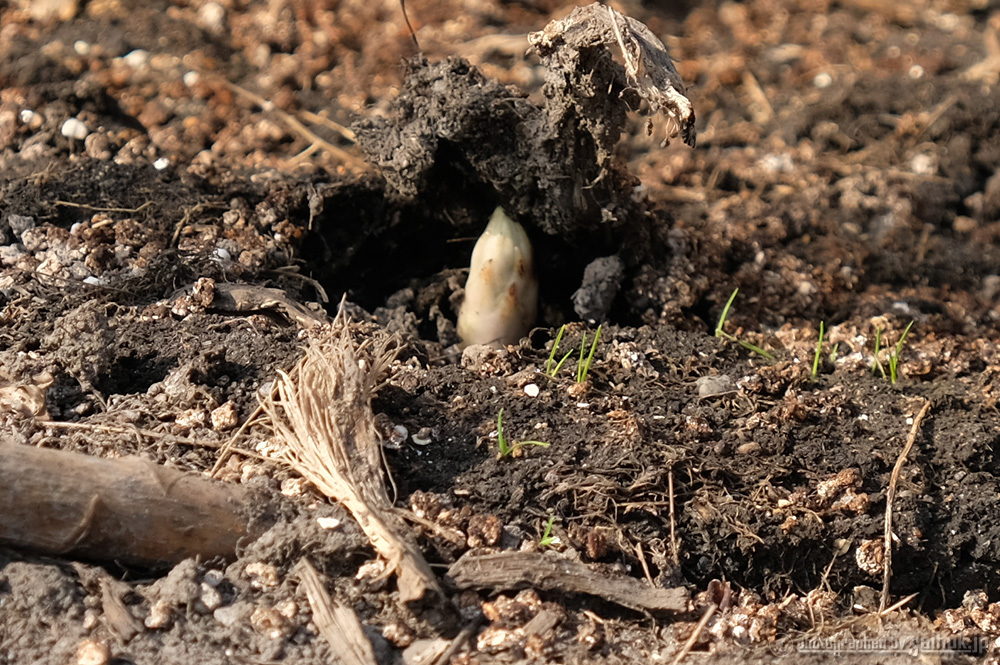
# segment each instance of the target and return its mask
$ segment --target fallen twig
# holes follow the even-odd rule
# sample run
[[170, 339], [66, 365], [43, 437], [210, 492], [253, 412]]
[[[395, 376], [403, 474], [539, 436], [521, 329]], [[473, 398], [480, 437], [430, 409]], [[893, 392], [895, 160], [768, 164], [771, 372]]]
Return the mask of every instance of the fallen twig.
[[883, 582], [880, 605], [880, 613], [885, 612], [889, 601], [890, 591], [892, 548], [892, 517], [895, 497], [899, 477], [907, 456], [914, 445], [921, 423], [930, 408], [930, 400], [924, 400], [923, 406], [914, 418], [912, 426], [903, 449], [898, 458], [891, 474], [887, 492], [884, 535], [884, 559]]
[[246, 454], [248, 451], [239, 450], [235, 445], [237, 441], [263, 411], [259, 404], [254, 411], [239, 428], [220, 448], [219, 455], [212, 469], [209, 474], [210, 477], [217, 478], [224, 465], [228, 460], [231, 454], [236, 451]]
[[325, 313], [313, 311], [288, 296], [284, 290], [249, 284], [236, 284], [214, 283], [214, 296], [210, 306], [214, 310], [237, 313], [249, 313], [261, 311], [276, 311], [288, 320], [297, 324], [302, 328], [309, 329], [330, 321]]
[[879, 616], [884, 616], [904, 606], [914, 599], [920, 594], [916, 593], [913, 593], [901, 599], [892, 605], [878, 612]]
[[481, 622], [481, 617], [477, 617], [468, 623], [460, 632], [434, 660], [432, 665], [444, 665], [450, 662], [451, 658], [466, 644], [473, 635]]
[[[220, 76], [215, 75], [209, 72], [200, 72], [208, 76], [214, 76], [220, 83], [234, 92], [252, 101], [264, 111], [273, 113], [293, 132], [310, 142], [310, 150], [322, 149], [348, 166], [358, 169], [364, 169], [368, 166], [362, 159], [339, 147], [334, 145], [320, 137], [292, 114], [277, 107], [274, 103], [251, 91]], [[356, 138], [352, 134], [346, 137], [350, 140]], [[330, 127], [335, 127], [329, 123], [323, 123]]]
[[641, 611], [682, 611], [687, 608], [688, 592], [682, 588], [653, 588], [629, 577], [610, 578], [595, 572], [582, 563], [553, 554], [538, 552], [501, 552], [478, 556], [465, 554], [449, 568], [448, 574], [459, 588], [515, 589], [530, 586], [546, 590], [553, 589], [573, 593], [583, 593], [597, 596], [626, 607]]

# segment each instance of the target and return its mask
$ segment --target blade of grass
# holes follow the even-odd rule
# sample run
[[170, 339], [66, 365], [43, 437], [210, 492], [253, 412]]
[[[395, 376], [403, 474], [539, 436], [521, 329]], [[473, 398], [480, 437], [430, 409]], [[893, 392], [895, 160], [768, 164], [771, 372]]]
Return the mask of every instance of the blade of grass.
[[572, 349], [566, 353], [556, 366], [553, 372], [550, 376], [551, 378], [555, 378], [561, 368], [568, 358], [573, 353]]
[[566, 325], [563, 325], [560, 329], [555, 340], [546, 364], [545, 374], [553, 379], [563, 363], [561, 362], [553, 369], [553, 362], [557, 352], [561, 340], [566, 329]]
[[879, 355], [881, 350], [881, 343], [882, 329], [877, 327], [876, 334], [875, 343], [874, 358], [871, 370], [873, 375], [880, 370], [884, 379], [886, 377], [886, 372], [879, 359]]
[[773, 361], [775, 358], [771, 353], [749, 342], [739, 339], [735, 336], [725, 332], [723, 328], [727, 319], [730, 309], [739, 291], [738, 286], [731, 295], [721, 315], [715, 330], [715, 336], [721, 338], [737, 343], [754, 353]]
[[503, 433], [502, 418], [504, 409], [502, 407], [498, 414], [497, 422], [498, 436], [498, 444], [500, 457], [504, 457], [511, 453], [512, 449], [508, 444]]
[[554, 516], [550, 516], [548, 521], [544, 529], [542, 536], [539, 541], [539, 547], [541, 548], [550, 547], [558, 543], [558, 538], [551, 535], [551, 533], [554, 521]]
[[514, 455], [517, 450], [524, 446], [531, 445], [543, 447], [549, 447], [550, 443], [532, 440], [526, 441], [518, 441], [508, 442], [503, 432], [503, 426], [502, 419], [504, 410], [502, 407], [498, 414], [497, 421], [498, 443], [498, 457], [501, 459], [510, 455]]
[[586, 381], [599, 340], [601, 335], [602, 325], [599, 325], [594, 338], [587, 358], [585, 364], [583, 361], [583, 354], [584, 344], [581, 345], [581, 357], [580, 355], [581, 364], [578, 365], [577, 380], [578, 383], [582, 383]]
[[715, 331], [715, 336], [720, 337], [724, 336], [723, 327], [725, 323], [732, 305], [739, 291], [738, 286], [732, 293], [722, 312]]
[[775, 356], [763, 349], [747, 341], [733, 338], [738, 343], [745, 348], [763, 357], [773, 361], [776, 360]]
[[905, 329], [900, 338], [892, 354], [889, 359], [890, 369], [890, 379], [892, 384], [896, 383], [898, 378], [897, 369], [901, 352], [907, 336], [915, 321], [911, 321]]
[[814, 356], [811, 378], [815, 380], [818, 374], [821, 354], [825, 331], [825, 323], [821, 320], [819, 327], [819, 337]]

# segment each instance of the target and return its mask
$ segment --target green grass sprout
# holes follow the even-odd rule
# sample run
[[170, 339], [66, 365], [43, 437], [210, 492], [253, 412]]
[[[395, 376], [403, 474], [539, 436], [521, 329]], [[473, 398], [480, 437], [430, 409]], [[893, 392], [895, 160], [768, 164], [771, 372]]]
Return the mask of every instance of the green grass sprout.
[[887, 378], [885, 370], [880, 361], [879, 356], [881, 349], [882, 328], [880, 326], [876, 331], [874, 355], [874, 359], [871, 370], [872, 374], [876, 374], [876, 371], [881, 371], [883, 378]]
[[839, 346], [839, 342], [836, 342], [831, 352], [828, 357], [831, 364], [835, 364], [838, 356]]
[[588, 356], [584, 362], [584, 350], [586, 346], [586, 332], [583, 333], [577, 371], [577, 383], [582, 383], [586, 381], [597, 346], [601, 334], [602, 326], [599, 325], [594, 338]]
[[556, 354], [557, 354], [559, 345], [567, 325], [563, 325], [560, 329], [555, 340], [545, 367], [545, 374], [551, 378], [555, 378], [561, 368], [570, 355], [573, 353], [572, 349], [566, 353], [558, 363], [553, 365]]
[[735, 341], [748, 350], [772, 361], [776, 360], [775, 356], [769, 352], [747, 341], [739, 339], [735, 339]]
[[825, 323], [821, 320], [819, 327], [819, 337], [814, 356], [811, 377], [814, 381], [818, 374], [821, 354], [825, 331]]
[[497, 424], [498, 436], [499, 455], [501, 458], [505, 457], [513, 452], [513, 446], [508, 443], [503, 432], [502, 418], [504, 410], [502, 407], [498, 414]]
[[892, 384], [896, 384], [898, 377], [897, 369], [900, 356], [903, 347], [907, 336], [915, 321], [911, 321], [903, 332], [892, 353], [889, 357], [890, 380]]
[[749, 342], [740, 339], [724, 331], [724, 326], [728, 316], [731, 307], [735, 300], [739, 290], [738, 286], [731, 295], [721, 315], [715, 330], [715, 336], [721, 338], [737, 343], [754, 353], [773, 361], [775, 358], [771, 353]]
[[736, 298], [739, 291], [738, 286], [732, 293], [723, 310], [715, 330], [715, 336], [728, 338], [729, 336], [724, 332], [723, 328], [728, 316], [730, 309]]
[[504, 410], [502, 407], [498, 414], [497, 423], [499, 458], [501, 459], [508, 456], [517, 456], [517, 451], [524, 446], [532, 445], [543, 447], [549, 447], [550, 443], [539, 441], [508, 441], [503, 432], [503, 426], [502, 419]]
[[540, 548], [552, 547], [560, 542], [558, 537], [551, 534], [554, 521], [554, 516], [550, 516], [538, 544]]

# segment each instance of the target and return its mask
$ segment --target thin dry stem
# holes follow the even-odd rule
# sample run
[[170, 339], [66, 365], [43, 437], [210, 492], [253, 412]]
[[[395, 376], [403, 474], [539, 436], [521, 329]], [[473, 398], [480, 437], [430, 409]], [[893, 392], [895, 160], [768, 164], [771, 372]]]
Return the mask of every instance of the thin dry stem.
[[237, 441], [251, 425], [262, 412], [262, 408], [259, 404], [249, 418], [243, 423], [232, 437], [222, 446], [218, 457], [210, 473], [210, 477], [217, 478], [223, 467], [233, 451], [237, 450], [235, 445]]
[[450, 643], [446, 649], [433, 661], [433, 665], [444, 665], [450, 662], [452, 657], [468, 642], [475, 632], [481, 622], [478, 617], [467, 624], [460, 632]]
[[920, 594], [916, 593], [913, 593], [901, 599], [892, 605], [878, 612], [879, 616], [884, 616], [893, 612], [903, 607], [916, 598]]
[[[158, 440], [162, 440], [170, 443], [195, 447], [218, 448], [224, 448], [227, 444], [201, 439], [194, 439], [137, 427], [133, 425], [125, 426], [78, 422], [46, 421], [41, 424], [46, 428], [105, 432], [110, 433], [135, 435], [141, 445], [143, 437]], [[230, 449], [252, 458], [263, 459], [252, 451], [230, 447]]]
[[670, 530], [670, 539], [672, 556], [674, 564], [679, 566], [680, 561], [679, 550], [679, 546], [676, 534], [675, 499], [673, 471], [672, 464], [669, 469], [668, 476], [669, 508]]
[[679, 665], [691, 650], [711, 618], [717, 610], [717, 605], [710, 604], [695, 627], [690, 636], [673, 661], [671, 665]]
[[915, 442], [920, 426], [930, 407], [930, 400], [924, 400], [923, 406], [915, 417], [904, 447], [897, 460], [891, 474], [887, 494], [884, 533], [884, 559], [883, 582], [880, 605], [880, 613], [885, 612], [888, 605], [890, 594], [892, 547], [892, 516], [898, 480], [907, 457]]
[[[361, 170], [366, 169], [367, 165], [362, 159], [339, 147], [328, 142], [320, 137], [292, 114], [281, 109], [265, 98], [222, 77], [216, 77], [219, 82], [232, 91], [252, 101], [266, 111], [272, 112], [293, 132], [310, 142], [310, 149], [317, 146], [348, 166]], [[351, 133], [347, 138], [353, 141], [356, 137]], [[329, 127], [334, 128], [332, 124], [324, 123]], [[203, 74], [210, 75], [208, 71]]]

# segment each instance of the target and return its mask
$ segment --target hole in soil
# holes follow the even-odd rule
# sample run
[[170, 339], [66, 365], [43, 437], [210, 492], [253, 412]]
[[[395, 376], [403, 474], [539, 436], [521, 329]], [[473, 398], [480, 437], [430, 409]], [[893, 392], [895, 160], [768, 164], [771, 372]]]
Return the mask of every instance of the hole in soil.
[[[415, 289], [416, 315], [425, 320], [429, 306], [437, 304], [450, 316], [454, 314], [444, 305], [451, 293], [449, 288], [442, 299], [440, 292], [448, 276], [445, 271], [468, 269], [474, 244], [484, 229], [496, 202], [491, 193], [462, 182], [453, 172], [447, 181], [440, 181], [428, 199], [402, 205], [386, 200], [380, 190], [358, 187], [327, 199], [324, 213], [315, 218], [316, 237], [303, 243], [302, 256], [310, 273], [323, 285], [330, 297], [329, 310], [335, 310], [341, 293], [347, 292], [349, 298], [369, 311], [385, 305], [389, 297], [403, 288]], [[535, 270], [539, 280], [539, 313], [536, 325], [550, 327], [579, 318], [573, 310], [571, 296], [581, 283], [584, 269], [593, 259], [615, 253], [621, 241], [610, 231], [587, 238], [573, 246], [561, 237], [547, 235], [534, 227], [530, 218], [522, 220], [533, 243]], [[435, 329], [430, 325], [421, 327], [421, 334], [433, 336]], [[464, 284], [464, 273], [457, 282]]]
[[160, 357], [154, 354], [134, 355], [118, 357], [110, 369], [99, 381], [97, 387], [104, 395], [119, 394], [133, 394], [145, 392], [153, 384], [163, 380], [176, 361], [172, 359]]
[[[380, 191], [359, 189], [339, 194], [334, 201], [328, 201], [324, 214], [316, 218], [316, 233], [313, 242], [304, 242], [302, 257], [307, 263], [313, 275], [327, 290], [331, 299], [330, 307], [335, 309], [340, 293], [347, 292], [349, 298], [369, 311], [383, 305], [388, 296], [409, 285], [414, 278], [431, 276], [441, 270], [461, 266], [460, 257], [466, 253], [458, 248], [467, 243], [453, 241], [461, 236], [446, 220], [436, 221], [425, 207], [394, 205], [384, 199]], [[468, 241], [470, 253], [474, 238]]]

